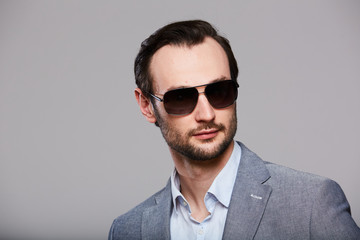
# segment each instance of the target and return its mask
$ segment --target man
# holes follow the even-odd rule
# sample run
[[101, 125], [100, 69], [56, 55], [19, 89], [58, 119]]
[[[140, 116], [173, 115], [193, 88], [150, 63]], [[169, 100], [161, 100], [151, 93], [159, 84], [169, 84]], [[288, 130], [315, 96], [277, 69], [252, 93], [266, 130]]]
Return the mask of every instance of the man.
[[142, 113], [149, 122], [157, 125], [167, 143], [175, 165], [175, 169], [166, 187], [130, 211], [114, 220], [108, 239], [293, 239], [360, 239], [360, 230], [352, 218], [349, 205], [340, 187], [333, 181], [325, 178], [297, 171], [263, 161], [241, 143], [233, 141], [237, 127], [236, 108], [238, 67], [228, 41], [217, 32], [209, 23], [202, 21], [187, 21], [173, 23], [160, 29], [143, 42], [135, 62], [135, 74], [137, 86], [135, 96]]

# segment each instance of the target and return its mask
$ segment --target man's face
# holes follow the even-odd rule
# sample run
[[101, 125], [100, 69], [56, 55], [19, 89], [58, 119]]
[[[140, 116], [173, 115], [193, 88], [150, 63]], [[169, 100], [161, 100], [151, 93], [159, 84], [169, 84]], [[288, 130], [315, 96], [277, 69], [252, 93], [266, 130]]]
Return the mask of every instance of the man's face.
[[[170, 148], [175, 151], [193, 160], [201, 161], [213, 159], [217, 157], [226, 150], [233, 139], [237, 128], [236, 111], [236, 103], [230, 106], [222, 109], [214, 109], [210, 104], [204, 94], [199, 94], [198, 102], [193, 112], [184, 116], [176, 116], [167, 114], [162, 103], [155, 101], [155, 115], [163, 136]], [[184, 87], [192, 87], [226, 79], [231, 79], [229, 66], [227, 57], [225, 52], [219, 44], [211, 38], [206, 38], [203, 43], [191, 47], [181, 46], [164, 46], [155, 53], [150, 64], [150, 69], [153, 80], [153, 86], [155, 95], [162, 95], [169, 90]], [[198, 87], [199, 93], [204, 92], [204, 87]]]

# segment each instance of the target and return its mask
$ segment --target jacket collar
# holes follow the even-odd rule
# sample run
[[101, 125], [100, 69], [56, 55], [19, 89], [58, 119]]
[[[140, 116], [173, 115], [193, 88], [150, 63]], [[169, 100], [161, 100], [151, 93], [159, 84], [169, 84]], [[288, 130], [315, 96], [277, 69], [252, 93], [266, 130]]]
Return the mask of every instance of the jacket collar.
[[157, 239], [161, 240], [170, 239], [170, 219], [172, 208], [170, 179], [165, 188], [154, 196], [154, 205], [148, 208], [143, 212], [142, 221], [141, 231], [142, 239]]
[[262, 217], [272, 190], [270, 186], [263, 184], [270, 178], [270, 174], [264, 163], [256, 154], [252, 152], [241, 143], [239, 143], [242, 149], [242, 154], [235, 185], [234, 187], [223, 234], [223, 239], [239, 239], [240, 235], [242, 239], [253, 239]]

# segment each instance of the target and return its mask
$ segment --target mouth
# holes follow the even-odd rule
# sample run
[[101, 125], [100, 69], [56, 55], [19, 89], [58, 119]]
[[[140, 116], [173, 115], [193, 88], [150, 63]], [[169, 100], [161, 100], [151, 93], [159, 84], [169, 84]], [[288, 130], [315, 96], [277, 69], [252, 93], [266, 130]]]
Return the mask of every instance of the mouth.
[[205, 129], [207, 130], [202, 130], [193, 134], [194, 137], [201, 140], [205, 140], [210, 139], [216, 137], [219, 132], [219, 130], [217, 129]]

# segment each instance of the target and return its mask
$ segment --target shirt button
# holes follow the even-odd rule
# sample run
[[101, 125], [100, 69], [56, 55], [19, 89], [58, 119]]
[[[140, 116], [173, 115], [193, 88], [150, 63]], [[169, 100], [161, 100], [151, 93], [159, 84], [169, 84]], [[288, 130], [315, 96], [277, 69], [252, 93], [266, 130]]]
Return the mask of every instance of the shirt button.
[[204, 235], [202, 234], [204, 233], [202, 229], [200, 229], [199, 231], [198, 229], [198, 234], [200, 235]]
[[183, 206], [185, 206], [186, 208], [187, 204], [184, 200], [183, 202]]

